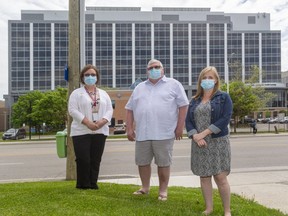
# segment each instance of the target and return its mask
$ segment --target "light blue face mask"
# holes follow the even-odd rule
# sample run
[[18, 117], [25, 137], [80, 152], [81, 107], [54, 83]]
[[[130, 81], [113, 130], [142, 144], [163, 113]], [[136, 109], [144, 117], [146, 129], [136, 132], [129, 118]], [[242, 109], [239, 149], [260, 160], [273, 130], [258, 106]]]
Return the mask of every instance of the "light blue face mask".
[[154, 69], [149, 70], [149, 78], [154, 79], [155, 80], [160, 78], [161, 76], [161, 69], [157, 69], [153, 68]]
[[205, 90], [209, 90], [213, 88], [214, 88], [215, 84], [215, 81], [212, 79], [205, 79], [201, 81], [201, 87]]
[[95, 76], [91, 76], [91, 75], [87, 77], [85, 75], [84, 79], [84, 83], [87, 85], [94, 85], [97, 81], [97, 77]]

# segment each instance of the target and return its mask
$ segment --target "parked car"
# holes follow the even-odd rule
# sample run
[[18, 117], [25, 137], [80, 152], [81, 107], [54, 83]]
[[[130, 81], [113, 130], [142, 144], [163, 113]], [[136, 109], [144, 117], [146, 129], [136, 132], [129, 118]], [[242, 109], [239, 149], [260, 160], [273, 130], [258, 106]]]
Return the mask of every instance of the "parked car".
[[116, 124], [114, 127], [114, 132], [112, 133], [117, 134], [125, 134], [126, 132], [126, 128], [125, 124]]
[[16, 129], [14, 128], [10, 128], [10, 129], [3, 133], [2, 138], [3, 140], [10, 139], [16, 140], [19, 139], [26, 138], [26, 130], [23, 128]]
[[278, 122], [282, 124], [286, 123], [284, 124], [288, 123], [288, 116], [285, 117], [281, 120]]
[[244, 123], [250, 123], [254, 122], [254, 119], [250, 117], [245, 117], [244, 119]]
[[264, 118], [260, 121], [263, 123], [268, 123], [270, 120], [270, 118]]
[[254, 119], [250, 117], [246, 117], [241, 119], [237, 122], [240, 124], [245, 123], [243, 124], [248, 124], [253, 122], [254, 120]]
[[279, 122], [279, 119], [277, 118], [273, 118], [275, 119], [271, 119], [267, 122], [270, 124], [274, 124]]

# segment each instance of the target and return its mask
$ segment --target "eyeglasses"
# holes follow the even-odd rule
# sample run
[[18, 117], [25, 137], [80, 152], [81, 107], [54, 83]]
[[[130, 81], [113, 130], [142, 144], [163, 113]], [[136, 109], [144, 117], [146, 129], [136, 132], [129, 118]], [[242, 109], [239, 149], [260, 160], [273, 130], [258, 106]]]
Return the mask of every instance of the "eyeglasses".
[[95, 74], [90, 74], [88, 73], [83, 75], [86, 77], [90, 77], [89, 76], [95, 77], [97, 75]]
[[156, 69], [160, 69], [162, 67], [160, 66], [152, 66], [148, 68], [148, 70], [152, 70], [153, 68]]

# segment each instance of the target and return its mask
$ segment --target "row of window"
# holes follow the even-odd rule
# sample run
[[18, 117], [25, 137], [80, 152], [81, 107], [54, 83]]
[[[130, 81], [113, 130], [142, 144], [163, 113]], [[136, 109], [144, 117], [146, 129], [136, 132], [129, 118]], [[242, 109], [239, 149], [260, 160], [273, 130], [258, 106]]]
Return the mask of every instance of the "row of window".
[[[132, 43], [132, 24], [116, 24], [116, 71], [120, 76], [131, 73]], [[51, 42], [51, 24], [48, 23], [40, 25], [33, 23], [34, 51], [34, 62], [35, 66], [44, 67], [44, 71], [49, 69]], [[185, 67], [188, 68], [188, 63], [182, 63], [183, 61], [188, 62], [188, 24], [173, 24], [173, 52], [174, 58], [173, 62], [174, 76], [182, 77], [180, 69]], [[97, 66], [102, 67], [106, 67], [112, 64], [113, 47], [112, 46], [112, 24], [96, 24], [95, 38], [96, 42], [96, 57]], [[166, 70], [166, 74], [170, 74], [170, 24], [154, 24], [154, 56], [162, 60]], [[151, 24], [135, 24], [135, 58], [144, 60], [140, 62], [136, 62], [136, 68], [145, 68], [148, 61], [151, 55]], [[223, 24], [210, 24], [210, 63], [218, 67], [223, 74], [224, 69], [224, 28]], [[206, 64], [206, 24], [191, 24], [192, 47], [191, 52], [192, 64], [200, 64], [199, 69]], [[13, 25], [11, 42], [12, 58], [16, 63], [18, 59], [29, 57], [29, 25]], [[278, 34], [262, 33], [262, 39], [263, 43], [262, 64], [274, 63], [279, 65], [280, 59], [276, 56], [280, 56], [280, 41], [276, 41], [279, 45], [279, 47], [269, 44], [280, 38]], [[55, 57], [57, 62], [61, 58], [67, 59], [68, 53], [68, 24], [55, 24]], [[245, 33], [245, 48], [246, 64], [258, 64], [259, 40], [259, 33]], [[228, 53], [235, 53], [240, 54], [242, 49], [242, 38], [240, 33], [228, 33]], [[91, 64], [93, 60], [92, 33], [92, 24], [86, 24], [86, 62]], [[116, 81], [121, 87], [127, 87], [126, 79]], [[110, 64], [102, 64], [102, 60], [110, 60]], [[11, 64], [11, 68], [16, 69], [21, 66]], [[108, 76], [105, 82], [110, 83], [108, 80], [113, 78]], [[23, 41], [18, 35], [24, 35]], [[109, 69], [105, 72], [111, 74], [111, 70]], [[275, 72], [273, 67], [269, 73]], [[272, 52], [270, 56], [264, 54]], [[270, 70], [270, 66], [265, 68]], [[22, 30], [24, 34], [20, 34]], [[24, 48], [22, 52], [20, 50]], [[250, 57], [248, 53], [251, 53]]]

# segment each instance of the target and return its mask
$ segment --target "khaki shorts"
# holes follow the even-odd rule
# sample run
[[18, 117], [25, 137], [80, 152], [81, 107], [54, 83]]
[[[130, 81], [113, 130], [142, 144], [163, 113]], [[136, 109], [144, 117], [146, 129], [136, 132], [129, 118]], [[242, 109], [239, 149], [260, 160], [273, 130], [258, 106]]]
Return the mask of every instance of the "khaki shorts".
[[135, 154], [135, 161], [136, 165], [141, 166], [150, 165], [154, 156], [154, 161], [157, 166], [162, 167], [167, 167], [171, 165], [172, 163], [172, 154], [173, 150], [174, 138], [173, 139], [163, 140], [156, 140], [140, 141], [136, 141]]

